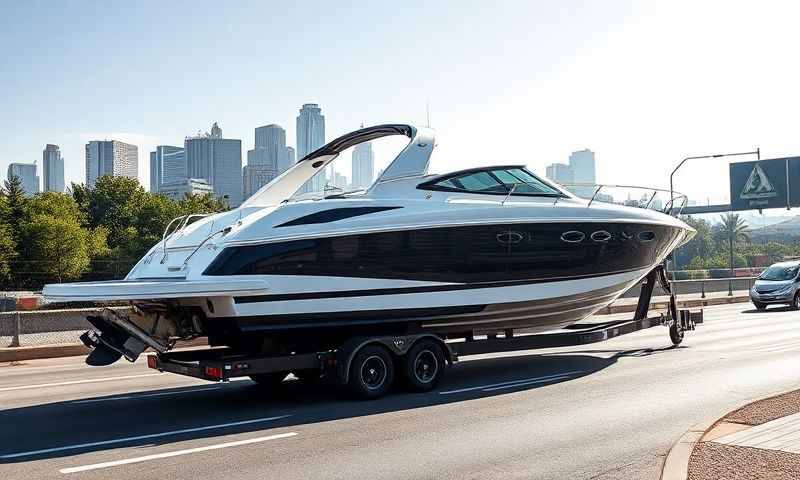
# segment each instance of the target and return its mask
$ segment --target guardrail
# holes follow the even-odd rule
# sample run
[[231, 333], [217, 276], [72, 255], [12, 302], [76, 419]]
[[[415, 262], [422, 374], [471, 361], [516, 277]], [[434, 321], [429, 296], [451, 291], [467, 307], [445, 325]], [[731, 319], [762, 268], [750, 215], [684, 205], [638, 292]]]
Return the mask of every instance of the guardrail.
[[733, 296], [734, 284], [738, 282], [747, 285], [746, 290], [750, 290], [758, 277], [750, 276], [748, 277], [740, 277], [696, 279], [678, 280], [670, 280], [670, 284], [675, 286], [675, 291], [677, 295], [682, 293], [678, 291], [678, 287], [682, 285], [695, 285], [699, 284], [700, 292], [682, 292], [685, 293], [700, 293], [702, 298], [706, 298], [706, 285], [715, 283], [722, 284], [727, 284], [728, 296]]

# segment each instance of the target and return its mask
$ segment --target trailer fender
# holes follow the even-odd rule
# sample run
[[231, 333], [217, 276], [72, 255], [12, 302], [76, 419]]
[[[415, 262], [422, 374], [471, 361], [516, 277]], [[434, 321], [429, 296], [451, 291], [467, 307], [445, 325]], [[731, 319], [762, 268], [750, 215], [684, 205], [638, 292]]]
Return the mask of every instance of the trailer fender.
[[339, 348], [337, 350], [336, 354], [337, 376], [341, 382], [346, 383], [349, 381], [349, 373], [352, 362], [357, 353], [365, 346], [377, 344], [385, 347], [394, 355], [398, 357], [405, 355], [418, 340], [425, 338], [429, 338], [440, 344], [442, 348], [448, 363], [452, 364], [457, 360], [456, 356], [443, 339], [433, 334], [425, 333], [426, 334], [368, 337], [356, 337], [349, 340]]

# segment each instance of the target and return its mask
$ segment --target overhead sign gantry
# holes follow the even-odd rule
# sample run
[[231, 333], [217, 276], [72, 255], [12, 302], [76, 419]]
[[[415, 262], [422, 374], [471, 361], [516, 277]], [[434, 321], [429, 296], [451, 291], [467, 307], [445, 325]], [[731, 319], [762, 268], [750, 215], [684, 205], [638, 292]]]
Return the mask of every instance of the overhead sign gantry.
[[743, 210], [778, 208], [787, 208], [800, 206], [800, 157], [787, 157], [782, 158], [733, 163], [729, 164], [730, 177], [730, 210], [736, 211]]

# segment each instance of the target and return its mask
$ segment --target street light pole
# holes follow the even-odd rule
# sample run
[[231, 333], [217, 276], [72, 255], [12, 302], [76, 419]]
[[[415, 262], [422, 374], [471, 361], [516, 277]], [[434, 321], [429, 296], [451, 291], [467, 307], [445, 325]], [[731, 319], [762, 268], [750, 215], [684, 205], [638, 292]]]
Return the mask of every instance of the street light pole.
[[688, 160], [717, 158], [748, 155], [756, 155], [760, 161], [760, 147], [755, 150], [748, 152], [743, 152], [719, 154], [695, 156], [689, 156], [684, 158], [673, 170], [670, 175], [670, 202], [672, 202], [674, 197], [673, 178], [675, 174]]

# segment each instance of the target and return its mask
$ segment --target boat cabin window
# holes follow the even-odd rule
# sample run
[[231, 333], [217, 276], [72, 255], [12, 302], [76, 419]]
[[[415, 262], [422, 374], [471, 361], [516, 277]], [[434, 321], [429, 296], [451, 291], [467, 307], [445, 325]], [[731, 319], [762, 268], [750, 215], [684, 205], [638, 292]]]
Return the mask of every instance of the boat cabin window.
[[426, 182], [417, 187], [423, 189], [489, 194], [516, 195], [551, 196], [565, 196], [562, 192], [547, 184], [528, 171], [521, 167], [513, 167], [509, 168], [501, 168], [474, 170], [453, 174]]

